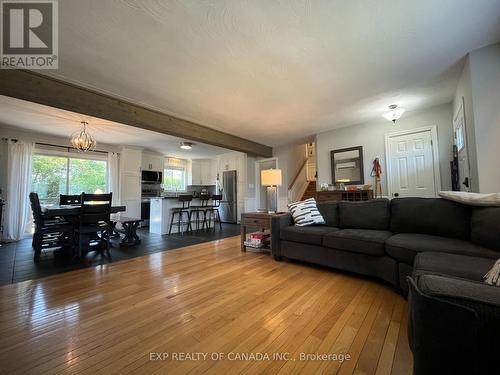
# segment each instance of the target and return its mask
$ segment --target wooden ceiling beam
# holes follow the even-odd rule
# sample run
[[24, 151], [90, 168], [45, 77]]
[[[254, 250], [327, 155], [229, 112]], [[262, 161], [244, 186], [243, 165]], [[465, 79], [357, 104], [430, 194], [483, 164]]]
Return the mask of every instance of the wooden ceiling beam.
[[15, 70], [1, 69], [0, 74], [0, 94], [11, 97], [49, 106], [140, 128], [177, 137], [246, 153], [257, 156], [272, 157], [272, 148], [268, 146], [210, 128], [206, 126], [182, 119], [148, 108], [57, 79], [26, 70]]

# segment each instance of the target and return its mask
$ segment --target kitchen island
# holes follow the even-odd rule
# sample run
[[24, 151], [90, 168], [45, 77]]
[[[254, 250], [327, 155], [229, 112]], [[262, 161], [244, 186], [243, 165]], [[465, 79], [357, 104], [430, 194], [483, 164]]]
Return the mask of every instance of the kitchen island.
[[[176, 196], [167, 196], [165, 197], [159, 197], [151, 198], [150, 213], [149, 232], [163, 235], [168, 234], [172, 213], [172, 208], [181, 207], [182, 205]], [[199, 198], [194, 198], [191, 202], [191, 207], [200, 206], [201, 202]], [[174, 222], [172, 229], [172, 234], [179, 232], [178, 227]], [[196, 228], [195, 218], [193, 217], [191, 226], [194, 231]], [[186, 231], [186, 224], [181, 225], [181, 231]], [[186, 215], [184, 215], [183, 221], [187, 221]], [[213, 227], [214, 223], [210, 223], [210, 227]], [[202, 215], [200, 215], [200, 220], [202, 220]], [[177, 221], [177, 214], [175, 219]], [[201, 227], [201, 221], [200, 223], [200, 229]]]

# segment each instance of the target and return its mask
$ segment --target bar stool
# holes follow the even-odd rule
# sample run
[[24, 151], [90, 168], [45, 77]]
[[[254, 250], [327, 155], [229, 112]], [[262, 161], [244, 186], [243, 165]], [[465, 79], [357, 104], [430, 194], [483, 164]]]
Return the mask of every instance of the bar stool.
[[210, 205], [206, 208], [205, 213], [205, 219], [202, 228], [202, 230], [206, 224], [207, 228], [208, 229], [209, 229], [213, 217], [214, 223], [214, 233], [215, 231], [215, 227], [217, 220], [219, 223], [219, 227], [222, 232], [222, 226], [219, 211], [220, 203], [222, 199], [222, 195], [213, 195], [212, 198], [212, 205]]
[[[209, 206], [210, 195], [208, 194], [204, 194], [199, 197], [200, 201], [200, 205], [196, 206], [191, 206], [191, 224], [194, 220], [196, 224], [196, 230], [200, 230], [200, 222], [202, 223], [202, 230], [206, 219], [206, 211]], [[200, 212], [202, 215], [202, 220], [200, 221]], [[193, 218], [193, 214], [195, 215]]]
[[[179, 207], [175, 207], [171, 209], [171, 220], [169, 230], [169, 235], [171, 235], [172, 226], [177, 224], [178, 228], [178, 233], [181, 233], [181, 226], [186, 224], [186, 231], [184, 232], [192, 231], [191, 222], [191, 214], [190, 207], [192, 199], [192, 195], [179, 195], [178, 200], [182, 205]], [[175, 215], [177, 215], [177, 220], [175, 224], [174, 223]], [[187, 215], [187, 221], [183, 221], [185, 215]]]

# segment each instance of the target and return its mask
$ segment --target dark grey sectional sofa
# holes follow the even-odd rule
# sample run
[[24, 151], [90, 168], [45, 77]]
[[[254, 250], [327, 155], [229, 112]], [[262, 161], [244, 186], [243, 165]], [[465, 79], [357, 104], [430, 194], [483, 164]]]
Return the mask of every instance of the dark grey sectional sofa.
[[361, 202], [344, 202], [318, 203], [318, 208], [325, 219], [326, 225], [302, 227], [294, 226], [291, 215], [273, 219], [273, 234], [279, 238], [273, 249], [273, 256], [278, 260], [285, 258], [312, 263], [380, 278], [406, 293], [408, 289], [406, 278], [412, 274], [416, 255], [423, 252], [455, 254], [490, 259], [500, 258], [500, 207], [473, 207], [437, 198], [397, 198], [392, 200], [378, 199]]
[[440, 199], [408, 198], [398, 198], [390, 201], [381, 199], [364, 202], [319, 203], [318, 208], [326, 220], [326, 225], [307, 227], [294, 226], [290, 215], [273, 219], [273, 237], [278, 237], [279, 241], [274, 240], [273, 251], [275, 259], [288, 258], [318, 264], [380, 278], [392, 284], [398, 291], [409, 292], [409, 342], [413, 351], [414, 375], [441, 374], [477, 374], [496, 373], [500, 354], [498, 339], [500, 335], [500, 287], [487, 285], [483, 281], [483, 276], [495, 263], [500, 256], [500, 207], [472, 207]]

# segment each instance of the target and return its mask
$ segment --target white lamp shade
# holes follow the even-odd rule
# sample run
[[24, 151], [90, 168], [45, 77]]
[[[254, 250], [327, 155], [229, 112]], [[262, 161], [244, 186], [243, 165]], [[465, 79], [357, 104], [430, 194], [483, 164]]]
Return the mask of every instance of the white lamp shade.
[[385, 118], [390, 121], [394, 121], [399, 119], [405, 111], [405, 109], [403, 108], [395, 108], [381, 115]]
[[261, 185], [264, 186], [280, 186], [282, 183], [282, 171], [279, 169], [269, 169], [267, 170], [262, 170], [261, 173]]

